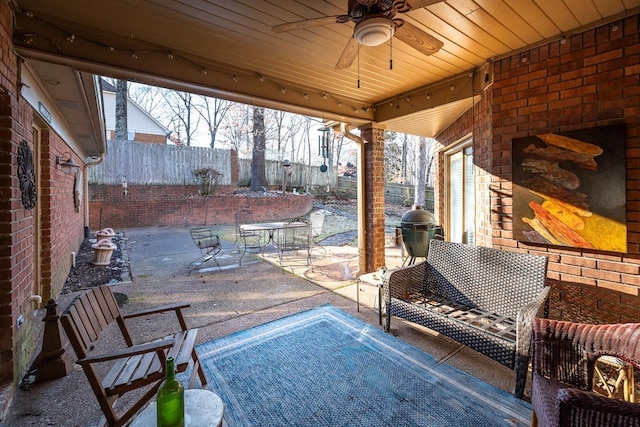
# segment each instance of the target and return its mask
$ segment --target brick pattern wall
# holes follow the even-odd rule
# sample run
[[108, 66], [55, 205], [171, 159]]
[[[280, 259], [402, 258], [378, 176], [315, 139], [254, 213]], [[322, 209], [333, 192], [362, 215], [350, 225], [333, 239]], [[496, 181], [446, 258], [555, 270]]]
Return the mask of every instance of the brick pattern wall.
[[107, 227], [117, 229], [147, 226], [174, 226], [187, 227], [195, 225], [230, 224], [235, 223], [235, 213], [243, 207], [253, 211], [255, 221], [282, 220], [305, 215], [312, 209], [313, 195], [273, 195], [269, 197], [249, 197], [231, 194], [205, 197], [198, 196], [198, 186], [129, 185], [126, 197], [121, 186], [91, 185], [89, 189], [89, 227], [95, 231]]
[[[167, 140], [166, 136], [162, 135], [142, 133], [136, 132], [134, 138], [135, 141], [140, 142], [151, 143], [166, 144]], [[109, 139], [116, 141], [115, 130], [109, 130]]]
[[[552, 287], [550, 314], [552, 318], [584, 322], [602, 323], [640, 321], [640, 192], [640, 164], [637, 160], [640, 152], [640, 52], [638, 14], [631, 17], [526, 51], [494, 63], [494, 84], [490, 92], [489, 105], [475, 121], [476, 129], [474, 160], [490, 173], [491, 205], [481, 207], [491, 218], [488, 236], [495, 247], [543, 254], [549, 257], [549, 282]], [[624, 254], [528, 244], [513, 240], [511, 186], [512, 173], [511, 140], [515, 138], [543, 133], [584, 129], [610, 124], [624, 124], [626, 128], [626, 150], [628, 253]], [[466, 114], [441, 136], [446, 142], [472, 124]], [[477, 128], [480, 121], [491, 124], [491, 129], [478, 132]], [[481, 223], [476, 232], [487, 232]], [[485, 152], [483, 147], [490, 147], [490, 152]]]
[[[55, 132], [45, 129], [41, 133], [42, 146], [41, 167], [42, 172], [41, 187], [42, 200], [40, 204], [41, 214], [41, 249], [40, 258], [41, 274], [40, 293], [45, 303], [51, 298], [57, 298], [67, 278], [72, 262], [71, 252], [77, 252], [84, 237], [84, 228], [85, 204], [81, 202], [77, 210], [74, 202], [75, 180], [75, 174], [66, 174], [55, 162], [57, 156], [70, 151], [69, 147]], [[83, 165], [82, 159], [73, 154], [73, 159], [78, 165]], [[86, 195], [82, 194], [83, 200]]]
[[[22, 140], [26, 140], [33, 151], [31, 136], [31, 109], [18, 95], [18, 60], [11, 50], [12, 30], [12, 20], [9, 2], [1, 2], [0, 7], [0, 49], [2, 53], [0, 69], [0, 175], [2, 196], [0, 200], [0, 359], [0, 384], [8, 382], [16, 383], [25, 369], [28, 362], [33, 342], [33, 316], [29, 316], [31, 309], [30, 295], [34, 279], [33, 272], [34, 257], [33, 246], [33, 211], [25, 209], [22, 203], [18, 175], [18, 148]], [[18, 328], [17, 321], [21, 314], [25, 322]]]
[[385, 255], [384, 251], [385, 239], [385, 225], [384, 206], [385, 202], [384, 185], [384, 129], [370, 127], [361, 129], [361, 137], [368, 142], [364, 146], [364, 157], [365, 163], [368, 167], [364, 174], [364, 198], [366, 217], [362, 219], [366, 234], [374, 237], [365, 240], [362, 244], [368, 245], [365, 249], [365, 257], [360, 256], [359, 269], [361, 273], [374, 271], [378, 268], [385, 265]]

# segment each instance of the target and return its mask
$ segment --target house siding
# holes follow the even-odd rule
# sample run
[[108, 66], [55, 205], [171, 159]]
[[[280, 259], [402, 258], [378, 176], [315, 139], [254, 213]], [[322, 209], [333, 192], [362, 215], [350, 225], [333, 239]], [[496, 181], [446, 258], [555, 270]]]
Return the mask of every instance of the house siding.
[[[141, 110], [139, 106], [130, 100], [128, 100], [127, 107], [127, 125], [128, 131], [135, 133], [135, 140], [141, 142], [166, 143], [167, 130], [155, 121], [146, 113]], [[103, 92], [103, 97], [105, 116], [105, 126], [107, 133], [107, 139], [115, 140], [115, 106], [116, 94], [112, 92]]]

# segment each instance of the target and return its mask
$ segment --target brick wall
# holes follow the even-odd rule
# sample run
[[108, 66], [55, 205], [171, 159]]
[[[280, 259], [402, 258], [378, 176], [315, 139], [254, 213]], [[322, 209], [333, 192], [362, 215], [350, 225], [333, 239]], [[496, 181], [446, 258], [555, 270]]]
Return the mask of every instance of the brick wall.
[[312, 209], [313, 195], [272, 195], [268, 197], [249, 197], [244, 195], [234, 194], [214, 196], [198, 197], [198, 186], [158, 186], [154, 185], [128, 186], [128, 195], [124, 196], [122, 186], [91, 185], [89, 189], [89, 225], [92, 230], [98, 230], [106, 227], [118, 229], [147, 226], [178, 226], [185, 227], [204, 224], [233, 224], [235, 220], [235, 212], [242, 208], [247, 208], [253, 211], [255, 221], [262, 221], [293, 218], [304, 215]]
[[364, 232], [373, 238], [367, 239], [361, 244], [369, 245], [364, 249], [364, 257], [360, 256], [359, 267], [359, 272], [371, 272], [385, 265], [385, 255], [384, 250], [385, 238], [384, 229], [385, 225], [384, 206], [385, 202], [384, 185], [384, 129], [370, 127], [361, 129], [361, 136], [367, 143], [363, 146], [364, 156], [364, 162], [367, 168], [364, 172], [364, 202], [366, 209], [366, 218], [361, 218], [361, 223], [364, 227]]
[[[136, 132], [134, 137], [134, 141], [140, 142], [151, 143], [166, 144], [167, 140], [166, 136], [162, 135], [144, 133]], [[116, 140], [115, 131], [116, 130], [112, 130], [108, 132], [109, 134], [109, 139]]]
[[[74, 201], [75, 181], [75, 174], [66, 174], [56, 163], [56, 156], [60, 156], [71, 151], [69, 147], [55, 132], [44, 129], [41, 133], [41, 169], [42, 173], [41, 188], [42, 199], [40, 203], [41, 215], [41, 249], [40, 258], [41, 274], [40, 293], [45, 303], [51, 298], [57, 298], [65, 282], [71, 267], [72, 261], [71, 252], [77, 252], [82, 242], [84, 235], [84, 203], [80, 203], [77, 208]], [[83, 165], [82, 160], [73, 154], [73, 159], [78, 165]], [[82, 168], [77, 172], [83, 174]], [[82, 198], [87, 197], [83, 193]]]
[[[25, 140], [32, 151], [34, 146], [31, 140], [31, 108], [18, 96], [18, 61], [11, 49], [12, 22], [9, 2], [1, 2], [0, 7], [0, 49], [3, 53], [0, 65], [0, 175], [2, 196], [0, 202], [0, 385], [9, 382], [14, 382], [28, 362], [33, 341], [33, 316], [28, 316], [31, 311], [30, 294], [34, 279], [33, 272], [34, 257], [33, 246], [33, 210], [26, 210], [22, 204], [20, 187], [18, 177], [18, 154], [21, 141]], [[17, 320], [22, 314], [24, 321], [21, 327], [17, 327]]]
[[[440, 136], [446, 143], [466, 131], [471, 132], [474, 123], [474, 159], [487, 173], [478, 189], [491, 188], [491, 206], [483, 204], [481, 209], [490, 217], [489, 228], [482, 222], [475, 230], [490, 239], [494, 247], [544, 254], [549, 257], [549, 282], [552, 288], [550, 317], [568, 320], [603, 323], [640, 320], [640, 179], [640, 69], [640, 52], [638, 15], [603, 26], [502, 59], [494, 63], [494, 85], [486, 94], [487, 107], [477, 109], [483, 112], [472, 122], [469, 112]], [[626, 254], [527, 244], [513, 240], [511, 187], [512, 171], [511, 141], [515, 138], [545, 133], [584, 129], [611, 124], [624, 124], [626, 128], [626, 153], [628, 250]], [[484, 127], [483, 122], [492, 124], [489, 130]], [[491, 176], [490, 183], [484, 181]]]

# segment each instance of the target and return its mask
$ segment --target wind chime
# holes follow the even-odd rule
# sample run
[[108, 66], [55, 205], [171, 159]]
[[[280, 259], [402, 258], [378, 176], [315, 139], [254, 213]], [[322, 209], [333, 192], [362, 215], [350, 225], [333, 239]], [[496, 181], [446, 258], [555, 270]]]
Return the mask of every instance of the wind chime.
[[[328, 171], [327, 162], [329, 155], [329, 136], [330, 128], [323, 127], [318, 129], [321, 133], [318, 135], [319, 149], [319, 155], [321, 155], [323, 159], [323, 163], [320, 167], [320, 172], [325, 173]], [[330, 188], [329, 176], [327, 176], [327, 184], [326, 191], [329, 192]]]
[[320, 171], [324, 173], [327, 172], [328, 168], [326, 163], [329, 156], [329, 134], [330, 128], [319, 128], [318, 131], [322, 132], [318, 137], [318, 141], [319, 155], [321, 155], [323, 159], [323, 163], [320, 167]]

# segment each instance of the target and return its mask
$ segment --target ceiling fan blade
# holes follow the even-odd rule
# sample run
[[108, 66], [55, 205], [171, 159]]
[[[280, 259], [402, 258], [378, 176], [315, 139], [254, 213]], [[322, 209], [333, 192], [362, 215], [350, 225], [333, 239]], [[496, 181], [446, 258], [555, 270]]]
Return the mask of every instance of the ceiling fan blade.
[[[403, 20], [402, 24], [397, 27], [393, 37], [395, 37], [427, 56], [434, 54], [443, 47], [443, 42], [411, 24]], [[401, 21], [401, 20], [394, 20], [394, 22]]]
[[337, 20], [340, 15], [336, 16], [333, 16], [317, 18], [293, 22], [276, 25], [272, 27], [272, 31], [279, 33], [312, 27], [325, 25], [337, 23]]
[[344, 69], [350, 67], [357, 56], [359, 47], [359, 43], [352, 37], [348, 42], [343, 51], [335, 67], [337, 69]]

